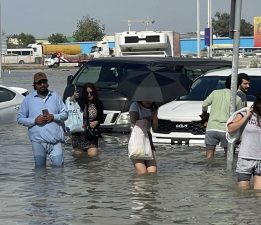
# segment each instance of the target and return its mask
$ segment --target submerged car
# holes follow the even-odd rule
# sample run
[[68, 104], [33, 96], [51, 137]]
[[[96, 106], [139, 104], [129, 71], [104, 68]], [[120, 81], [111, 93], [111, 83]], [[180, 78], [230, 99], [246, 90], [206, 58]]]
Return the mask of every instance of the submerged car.
[[83, 86], [86, 82], [90, 82], [94, 83], [98, 90], [99, 96], [104, 106], [104, 115], [103, 122], [100, 126], [100, 130], [103, 132], [121, 132], [125, 133], [130, 131], [130, 123], [128, 110], [132, 99], [129, 99], [117, 91], [118, 84], [122, 81], [127, 74], [132, 73], [140, 73], [148, 70], [152, 68], [154, 72], [180, 74], [188, 77], [192, 80], [209, 70], [217, 68], [227, 67], [231, 67], [231, 61], [209, 59], [187, 58], [157, 57], [106, 57], [104, 58], [96, 58], [91, 60], [81, 67], [74, 76], [70, 75], [67, 79], [67, 86], [65, 89], [63, 97], [64, 100], [72, 94], [71, 89], [77, 89], [81, 92]]
[[2, 85], [0, 85], [0, 124], [15, 122], [16, 121], [18, 112], [21, 104], [26, 94], [27, 95], [28, 94], [28, 90], [23, 88], [17, 87], [9, 87]]
[[[158, 111], [159, 126], [157, 131], [152, 133], [154, 142], [160, 143], [179, 144], [200, 145], [204, 146], [205, 129], [201, 123], [201, 119], [199, 115], [202, 113], [202, 103], [213, 90], [225, 88], [225, 83], [226, 79], [231, 73], [231, 69], [226, 69], [224, 70], [218, 70], [207, 73], [197, 78], [192, 85], [189, 93], [188, 94], [161, 106]], [[256, 95], [260, 92], [261, 82], [261, 69], [257, 68], [248, 68], [244, 69], [239, 69], [237, 73], [247, 73], [250, 77], [250, 87], [246, 94], [249, 107], [253, 102]]]

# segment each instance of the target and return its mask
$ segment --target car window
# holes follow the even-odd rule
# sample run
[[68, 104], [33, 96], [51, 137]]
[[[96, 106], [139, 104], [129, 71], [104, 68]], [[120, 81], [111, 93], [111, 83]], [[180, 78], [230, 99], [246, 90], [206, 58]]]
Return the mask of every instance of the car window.
[[182, 100], [199, 101], [203, 101], [212, 91], [217, 89], [221, 89], [225, 87], [225, 83], [226, 77], [202, 77], [198, 79], [192, 84], [190, 91], [187, 95], [181, 97], [177, 100]]
[[[225, 76], [208, 76], [204, 77], [201, 77], [196, 80], [192, 85], [190, 91], [188, 94], [189, 95], [181, 96], [178, 100], [182, 101], [186, 100], [193, 101], [201, 101], [205, 100], [208, 96], [214, 90], [225, 88], [225, 84], [226, 78]], [[250, 76], [250, 87], [248, 91], [246, 93], [248, 102], [249, 101], [254, 101], [256, 95], [261, 92], [260, 90], [261, 84], [261, 76]]]
[[10, 101], [15, 97], [15, 93], [5, 88], [1, 87], [0, 88], [0, 103], [8, 101]]

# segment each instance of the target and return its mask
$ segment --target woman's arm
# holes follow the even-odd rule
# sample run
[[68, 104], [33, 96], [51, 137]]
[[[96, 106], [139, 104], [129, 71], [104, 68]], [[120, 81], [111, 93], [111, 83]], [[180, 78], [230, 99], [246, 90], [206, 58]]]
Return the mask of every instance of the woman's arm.
[[130, 118], [131, 128], [133, 128], [136, 123], [136, 122], [139, 118], [139, 113], [135, 111], [131, 111], [129, 112]]
[[236, 116], [232, 121], [232, 122], [228, 124], [228, 132], [231, 133], [235, 132], [237, 130], [251, 117], [252, 113], [253, 113], [252, 108], [249, 108], [247, 111], [245, 116], [244, 116], [241, 114], [240, 113], [236, 115]]

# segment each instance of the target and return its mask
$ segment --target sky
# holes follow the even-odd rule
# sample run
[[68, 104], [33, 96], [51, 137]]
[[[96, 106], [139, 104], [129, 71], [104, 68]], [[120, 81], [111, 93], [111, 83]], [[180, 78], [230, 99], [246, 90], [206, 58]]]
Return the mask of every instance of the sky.
[[[165, 30], [175, 31], [179, 33], [196, 32], [197, 28], [197, 0], [104, 0], [34, 0], [0, 0], [2, 12], [1, 14], [2, 22], [2, 29], [7, 35], [24, 33], [31, 34], [37, 38], [46, 38], [54, 33], [61, 33], [67, 36], [72, 36], [73, 32], [77, 29], [77, 22], [86, 16], [99, 20], [101, 25], [105, 24], [105, 34], [112, 35], [117, 32], [128, 31], [128, 20], [142, 21], [148, 18], [155, 21], [153, 24], [148, 27], [148, 30]], [[261, 0], [242, 0], [242, 11], [241, 18], [253, 24], [253, 16], [261, 16]], [[230, 4], [231, 0], [211, 0], [212, 10], [212, 18], [216, 12], [230, 12]], [[199, 0], [200, 8], [200, 30], [204, 30], [208, 23], [208, 0]], [[131, 22], [131, 30], [136, 30], [138, 31], [145, 30], [145, 25], [141, 22]]]

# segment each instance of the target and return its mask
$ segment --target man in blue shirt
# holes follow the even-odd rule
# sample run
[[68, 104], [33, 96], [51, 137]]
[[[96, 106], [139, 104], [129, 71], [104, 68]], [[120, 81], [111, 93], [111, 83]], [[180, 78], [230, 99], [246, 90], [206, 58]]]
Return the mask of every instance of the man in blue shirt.
[[53, 165], [56, 166], [62, 166], [64, 161], [63, 156], [62, 142], [64, 142], [64, 133], [62, 123], [66, 120], [68, 116], [65, 105], [60, 97], [56, 92], [48, 90], [48, 80], [46, 74], [42, 72], [39, 72], [34, 75], [34, 83], [33, 85], [35, 90], [25, 97], [18, 114], [18, 123], [24, 126], [28, 127], [28, 135], [30, 140], [32, 144], [32, 149], [34, 157], [35, 163], [35, 167], [46, 167], [46, 159], [48, 155]]

